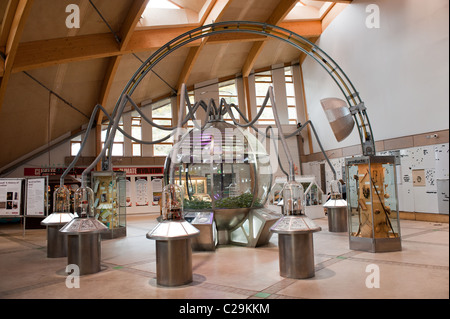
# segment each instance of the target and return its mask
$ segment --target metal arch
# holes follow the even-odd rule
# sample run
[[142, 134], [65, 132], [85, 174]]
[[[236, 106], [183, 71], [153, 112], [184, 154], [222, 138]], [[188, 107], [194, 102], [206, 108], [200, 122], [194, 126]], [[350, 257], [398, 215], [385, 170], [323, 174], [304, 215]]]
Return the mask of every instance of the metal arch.
[[168, 55], [183, 46], [194, 41], [217, 34], [232, 33], [248, 33], [268, 36], [285, 42], [295, 47], [312, 58], [323, 67], [336, 83], [343, 94], [352, 112], [355, 121], [358, 127], [363, 153], [365, 155], [371, 155], [375, 154], [375, 145], [371, 127], [364, 104], [355, 88], [350, 80], [340, 67], [330, 56], [317, 46], [305, 38], [287, 29], [265, 23], [248, 21], [229, 21], [215, 23], [199, 27], [185, 33], [173, 39], [164, 45], [151, 55], [137, 70], [127, 84], [121, 94], [112, 113], [114, 117], [124, 96], [131, 96], [140, 82], [152, 68]]

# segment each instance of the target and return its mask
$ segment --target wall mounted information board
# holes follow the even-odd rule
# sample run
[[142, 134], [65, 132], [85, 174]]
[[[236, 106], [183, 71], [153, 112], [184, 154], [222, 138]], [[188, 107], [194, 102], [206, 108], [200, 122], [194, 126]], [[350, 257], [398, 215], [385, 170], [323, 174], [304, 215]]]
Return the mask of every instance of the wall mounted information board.
[[0, 216], [17, 216], [21, 215], [21, 203], [22, 187], [23, 179], [0, 179]]
[[26, 189], [26, 215], [31, 216], [45, 216], [45, 194], [47, 185], [46, 178], [42, 177], [43, 178], [27, 178]]

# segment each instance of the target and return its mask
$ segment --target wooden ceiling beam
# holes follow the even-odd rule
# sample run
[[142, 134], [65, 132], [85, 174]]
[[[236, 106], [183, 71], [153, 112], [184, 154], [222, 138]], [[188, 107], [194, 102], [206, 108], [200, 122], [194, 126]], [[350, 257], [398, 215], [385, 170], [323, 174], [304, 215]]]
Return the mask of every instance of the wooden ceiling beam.
[[18, 48], [20, 39], [28, 16], [30, 12], [33, 0], [20, 0], [17, 4], [14, 16], [10, 24], [10, 28], [8, 32], [2, 29], [2, 32], [8, 33], [8, 37], [6, 40], [5, 52], [4, 53], [6, 57], [2, 77], [0, 80], [0, 112], [1, 110], [6, 90], [12, 71]]
[[[125, 50], [133, 34], [139, 20], [149, 1], [150, 0], [134, 0], [130, 7], [129, 11], [122, 24], [122, 26], [119, 32], [119, 36], [121, 41], [119, 45], [119, 54], [113, 56], [109, 58], [108, 65], [103, 81], [99, 96], [98, 103], [104, 107], [107, 111], [107, 103], [111, 89], [113, 83], [122, 58], [121, 52]], [[105, 115], [100, 109], [97, 115], [96, 138], [96, 154], [100, 153], [102, 149], [101, 136], [101, 124]], [[101, 170], [101, 163], [99, 162], [96, 168], [97, 170]]]
[[[142, 52], [156, 50], [174, 38], [193, 29], [189, 27], [180, 27], [178, 28], [154, 29], [134, 31], [131, 36], [126, 47], [122, 50], [119, 49], [116, 42], [110, 33], [85, 35], [54, 39], [27, 42], [19, 44], [18, 51], [12, 69], [13, 73], [65, 63], [101, 58], [109, 57], [137, 52]], [[300, 35], [307, 37], [316, 36], [320, 35], [320, 28], [318, 28], [318, 21], [300, 21], [298, 22], [290, 22], [282, 25], [288, 27]], [[260, 42], [263, 40], [260, 36], [252, 34], [243, 34], [235, 33], [211, 36], [211, 40], [206, 42], [212, 44], [226, 41], [230, 42], [237, 41], [256, 41]], [[203, 42], [197, 39], [186, 46], [198, 46]]]
[[3, 53], [6, 54], [6, 46], [14, 17], [15, 16], [17, 7], [19, 3], [19, 0], [10, 0], [6, 8], [6, 10], [4, 16], [3, 15], [3, 20], [0, 31], [0, 47]]
[[119, 34], [121, 41], [120, 47], [120, 51], [124, 50], [127, 46], [135, 29], [137, 24], [149, 1], [150, 0], [134, 0], [124, 21], [120, 30]]
[[[273, 12], [271, 16], [267, 19], [266, 23], [273, 25], [278, 25], [286, 16], [292, 9], [296, 4], [299, 0], [281, 0]], [[257, 42], [253, 44], [253, 45], [242, 68], [242, 74], [244, 77], [248, 77], [252, 70], [255, 63], [265, 44], [265, 42]]]

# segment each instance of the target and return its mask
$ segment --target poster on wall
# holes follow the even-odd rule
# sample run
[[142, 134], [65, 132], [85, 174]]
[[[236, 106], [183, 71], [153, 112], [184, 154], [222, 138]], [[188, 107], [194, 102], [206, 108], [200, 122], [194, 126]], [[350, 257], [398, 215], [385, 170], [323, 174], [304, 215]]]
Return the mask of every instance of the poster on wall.
[[153, 195], [152, 198], [152, 205], [155, 206], [159, 205], [159, 201], [162, 195], [163, 176], [151, 176], [152, 190]]
[[148, 192], [148, 182], [147, 177], [135, 177], [136, 198], [136, 206], [147, 206], [149, 205]]
[[126, 177], [126, 207], [130, 207], [132, 206], [131, 197], [131, 177]]
[[26, 215], [33, 216], [45, 216], [45, 201], [46, 179], [44, 178], [31, 178], [27, 179], [26, 190], [27, 188], [26, 197]]
[[423, 169], [419, 169], [417, 170], [412, 170], [413, 184], [414, 187], [419, 186], [426, 186], [425, 174], [425, 170]]
[[13, 216], [20, 215], [21, 209], [21, 199], [22, 179], [0, 179], [0, 215]]

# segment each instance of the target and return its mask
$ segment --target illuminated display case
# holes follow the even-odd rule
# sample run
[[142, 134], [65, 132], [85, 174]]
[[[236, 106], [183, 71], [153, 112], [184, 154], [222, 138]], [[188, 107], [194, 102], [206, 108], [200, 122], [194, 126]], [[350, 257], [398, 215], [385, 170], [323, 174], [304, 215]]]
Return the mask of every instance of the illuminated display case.
[[115, 172], [106, 171], [92, 172], [91, 177], [92, 188], [94, 192], [94, 201], [95, 215], [98, 219], [100, 221], [107, 226], [108, 230], [109, 231], [102, 234], [102, 238], [116, 238], [126, 236], [126, 176], [125, 172], [113, 171]]
[[394, 156], [361, 156], [363, 157], [346, 158], [348, 218], [349, 226], [350, 249], [374, 252], [395, 251], [401, 250], [401, 241], [397, 189], [395, 158]]

